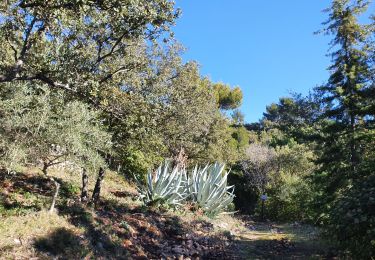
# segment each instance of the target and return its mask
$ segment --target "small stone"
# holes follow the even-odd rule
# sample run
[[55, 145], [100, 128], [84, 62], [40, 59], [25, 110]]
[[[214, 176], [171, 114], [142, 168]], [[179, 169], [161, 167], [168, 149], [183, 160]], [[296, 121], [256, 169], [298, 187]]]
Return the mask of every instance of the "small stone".
[[14, 239], [14, 243], [17, 245], [21, 245], [22, 244], [20, 239], [16, 239], [18, 238]]
[[184, 254], [184, 249], [180, 247], [175, 247], [171, 249], [173, 250], [172, 251], [177, 254]]
[[201, 231], [196, 231], [196, 235], [201, 236], [199, 235], [203, 235], [203, 232]]
[[97, 248], [101, 250], [104, 249], [103, 244], [101, 242], [97, 242], [96, 245]]

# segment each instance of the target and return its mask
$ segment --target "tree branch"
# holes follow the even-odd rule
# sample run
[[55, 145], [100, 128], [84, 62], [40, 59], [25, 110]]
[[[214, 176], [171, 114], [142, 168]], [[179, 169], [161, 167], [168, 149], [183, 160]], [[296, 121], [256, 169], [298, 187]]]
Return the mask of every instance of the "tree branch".
[[25, 37], [22, 49], [20, 53], [20, 58], [22, 61], [25, 55], [27, 50], [30, 48], [29, 39], [31, 33], [37, 20], [37, 19], [36, 15], [35, 15], [29, 26], [26, 30], [25, 33]]
[[95, 65], [99, 64], [99, 63], [113, 54], [117, 46], [118, 46], [128, 33], [127, 31], [123, 33], [116, 41], [109, 52], [102, 56], [99, 56]]

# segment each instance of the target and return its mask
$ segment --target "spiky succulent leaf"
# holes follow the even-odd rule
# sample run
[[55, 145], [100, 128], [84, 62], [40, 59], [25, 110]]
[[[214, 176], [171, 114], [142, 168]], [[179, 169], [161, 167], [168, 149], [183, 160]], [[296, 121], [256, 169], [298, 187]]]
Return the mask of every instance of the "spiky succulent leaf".
[[189, 192], [191, 199], [197, 203], [207, 214], [212, 215], [216, 215], [226, 208], [233, 200], [234, 196], [234, 186], [227, 186], [227, 177], [229, 173], [224, 171], [226, 165], [222, 164], [216, 163], [212, 165], [207, 165], [203, 168], [200, 168], [197, 166], [193, 169], [189, 177], [188, 182], [188, 186]]
[[163, 204], [174, 205], [181, 205], [181, 202], [185, 200], [188, 196], [187, 189], [187, 180], [186, 173], [185, 169], [180, 169], [176, 168], [171, 169], [169, 161], [165, 161], [162, 165], [159, 166], [157, 170], [153, 172], [149, 171], [146, 177], [146, 186], [141, 185], [139, 190], [141, 197], [147, 204], [151, 204], [154, 202], [159, 202]]

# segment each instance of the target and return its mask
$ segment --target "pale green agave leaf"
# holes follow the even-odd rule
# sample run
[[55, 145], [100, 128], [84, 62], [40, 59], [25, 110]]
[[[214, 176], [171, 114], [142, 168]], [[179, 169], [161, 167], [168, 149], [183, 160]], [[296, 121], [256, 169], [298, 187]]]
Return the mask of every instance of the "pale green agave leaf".
[[188, 180], [188, 187], [190, 198], [198, 204], [207, 214], [212, 215], [217, 215], [227, 207], [233, 200], [235, 196], [234, 193], [234, 186], [227, 186], [227, 179], [229, 172], [224, 171], [226, 165], [222, 164], [216, 163], [212, 165], [207, 165], [202, 169], [197, 166], [194, 168]]
[[140, 186], [139, 190], [141, 198], [148, 204], [154, 202], [159, 202], [170, 205], [180, 205], [188, 197], [187, 188], [187, 182], [186, 171], [183, 169], [180, 170], [176, 168], [171, 169], [169, 161], [165, 161], [163, 164], [158, 167], [155, 172], [149, 171], [146, 177], [146, 186]]
[[149, 171], [146, 177], [146, 186], [141, 186], [139, 190], [141, 197], [147, 204], [157, 201], [171, 205], [180, 205], [188, 199], [195, 202], [209, 215], [217, 215], [227, 208], [234, 198], [234, 186], [227, 186], [227, 179], [229, 172], [225, 172], [225, 165], [217, 163], [210, 165], [208, 164], [202, 168], [195, 166], [188, 177], [185, 169], [171, 168], [168, 161], [165, 161], [155, 172]]

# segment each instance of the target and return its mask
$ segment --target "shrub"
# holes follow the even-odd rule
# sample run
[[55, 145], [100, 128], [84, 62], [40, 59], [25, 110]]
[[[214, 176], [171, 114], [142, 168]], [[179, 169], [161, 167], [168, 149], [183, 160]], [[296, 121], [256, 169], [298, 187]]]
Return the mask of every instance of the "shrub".
[[364, 178], [360, 181], [356, 182], [352, 187], [342, 194], [342, 195], [334, 204], [331, 210], [330, 215], [328, 229], [328, 235], [335, 238], [338, 243], [343, 249], [348, 250], [352, 253], [353, 257], [360, 259], [371, 259], [375, 254], [375, 174]]

